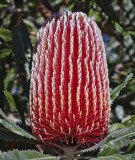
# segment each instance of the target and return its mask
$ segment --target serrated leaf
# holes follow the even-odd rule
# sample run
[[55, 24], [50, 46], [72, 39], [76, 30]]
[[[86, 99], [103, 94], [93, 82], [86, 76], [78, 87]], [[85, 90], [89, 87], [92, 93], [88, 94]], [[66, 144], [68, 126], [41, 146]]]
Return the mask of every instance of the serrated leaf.
[[105, 144], [101, 150], [101, 152], [99, 152], [99, 156], [103, 156], [111, 154], [111, 151], [113, 153], [117, 151], [118, 149], [118, 151], [123, 147], [129, 145], [131, 142], [132, 141], [128, 138], [134, 136], [135, 134], [135, 130], [133, 130], [131, 131], [130, 132], [120, 136], [121, 137], [115, 138], [117, 139], [112, 140]]
[[113, 155], [101, 157], [96, 158], [95, 160], [126, 160], [126, 159], [125, 155], [117, 154], [113, 154]]
[[19, 111], [17, 110], [15, 102], [11, 93], [6, 90], [5, 89], [4, 93], [9, 103], [13, 108], [17, 113]]
[[106, 143], [104, 147], [106, 147], [107, 149], [107, 147], [111, 148], [116, 149], [126, 146], [129, 144], [130, 144], [131, 141], [130, 140], [128, 137], [128, 135], [126, 136], [120, 136], [120, 137], [110, 141], [107, 143]]
[[11, 32], [8, 30], [1, 28], [0, 29], [0, 38], [2, 39], [6, 42], [11, 42], [12, 41]]
[[99, 148], [105, 144], [107, 140], [108, 137], [105, 137], [104, 139], [95, 145], [89, 148], [75, 152], [78, 154], [80, 154], [88, 152], [93, 151]]
[[132, 130], [126, 133], [121, 135], [121, 136], [114, 140], [117, 141], [118, 141], [127, 137], [129, 138], [130, 137], [135, 136], [135, 129]]
[[135, 115], [132, 115], [130, 119], [127, 120], [122, 123], [124, 126], [128, 127], [135, 123]]
[[13, 27], [12, 31], [13, 47], [14, 56], [17, 68], [18, 68], [19, 75], [21, 79], [22, 85], [23, 88], [27, 96], [28, 97], [29, 97], [30, 79], [30, 75], [32, 55], [32, 45], [30, 41], [29, 34], [26, 26], [21, 19], [20, 19], [17, 24], [17, 25]]
[[118, 86], [110, 92], [111, 99], [111, 103], [113, 103], [113, 102], [117, 97], [122, 89], [126, 86], [128, 81], [132, 79], [133, 75], [132, 73], [130, 74], [129, 74], [123, 83]]
[[23, 151], [14, 150], [6, 153], [2, 153], [4, 154], [0, 155], [0, 160], [60, 160], [60, 157], [54, 157], [49, 155], [45, 155], [36, 151], [31, 150]]
[[110, 138], [108, 137], [116, 138], [120, 137], [120, 136], [129, 132], [133, 130], [134, 130], [135, 126], [135, 124], [131, 125], [130, 127], [117, 130], [107, 135], [109, 136], [106, 137]]
[[22, 136], [27, 137], [27, 138], [36, 140], [36, 138], [32, 136], [32, 135], [25, 131], [14, 123], [12, 121], [8, 120], [7, 116], [6, 116], [2, 110], [0, 108], [0, 115], [1, 115], [3, 119], [0, 119], [0, 122], [3, 126], [4, 124], [4, 127], [17, 134]]
[[98, 156], [106, 156], [118, 153], [120, 150], [119, 148], [103, 147], [98, 154]]
[[110, 156], [99, 157], [94, 159], [90, 159], [93, 160], [134, 160], [135, 158], [135, 154], [134, 153], [132, 154], [123, 154], [125, 155], [118, 154], [114, 154]]
[[115, 131], [119, 129], [125, 128], [125, 126], [124, 125], [119, 123], [114, 123], [116, 124], [113, 124], [109, 127], [108, 132], [110, 133]]
[[[75, 152], [78, 154], [80, 154], [92, 151], [97, 149], [104, 145], [107, 141], [109, 139], [110, 141], [110, 138], [116, 138], [117, 140], [121, 140], [123, 138], [133, 136], [135, 133], [134, 132], [135, 124], [134, 124], [128, 128], [121, 129], [113, 132], [107, 135], [107, 137], [106, 137], [101, 141], [95, 145], [89, 148]], [[127, 136], [122, 136], [122, 135], [126, 135]], [[121, 139], [119, 138], [121, 135]], [[130, 131], [131, 134], [129, 134]], [[118, 138], [120, 139], [117, 139]]]
[[4, 58], [11, 54], [12, 50], [10, 49], [3, 49], [1, 50], [0, 51], [0, 59]]

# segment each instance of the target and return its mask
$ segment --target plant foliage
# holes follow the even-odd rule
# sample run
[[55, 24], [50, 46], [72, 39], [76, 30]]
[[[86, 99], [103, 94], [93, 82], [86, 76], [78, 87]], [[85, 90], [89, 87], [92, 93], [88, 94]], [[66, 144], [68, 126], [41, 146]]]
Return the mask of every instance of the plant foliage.
[[[75, 159], [100, 160], [131, 160], [135, 159], [135, 144], [134, 140], [135, 134], [135, 76], [135, 66], [134, 68], [135, 60], [135, 28], [134, 24], [135, 14], [135, 0], [116, 0], [108, 2], [108, 0], [81, 0], [45, 0], [33, 1], [31, 2], [27, 0], [16, 0], [12, 1], [1, 0], [0, 3], [0, 151], [0, 160], [46, 160], [53, 159], [57, 160], [67, 158], [63, 150], [64, 146], [54, 145], [49, 146], [49, 152], [46, 148], [47, 145], [39, 144], [35, 137], [31, 135], [31, 129], [26, 126], [26, 120], [29, 116], [27, 109], [27, 105], [29, 94], [29, 89], [30, 75], [33, 47], [35, 43], [35, 37], [38, 30], [45, 22], [48, 17], [52, 14], [59, 11], [62, 12], [67, 9], [74, 12], [79, 11], [85, 12], [90, 17], [94, 17], [100, 28], [102, 30], [103, 38], [105, 44], [109, 71], [110, 87], [115, 89], [110, 90], [111, 102], [111, 106], [110, 121], [111, 125], [108, 131], [108, 135], [100, 142], [91, 147], [82, 149], [80, 146], [74, 151]], [[117, 105], [121, 105], [126, 120], [121, 119], [117, 119], [115, 111]], [[22, 146], [26, 149], [32, 148], [33, 150], [20, 151], [23, 149], [9, 151], [9, 145], [15, 142], [20, 145], [15, 146], [15, 148], [22, 147]], [[8, 119], [8, 114], [9, 112], [16, 115], [21, 120], [18, 125]], [[22, 144], [27, 142], [35, 147]], [[34, 149], [44, 152], [44, 154], [34, 151]], [[9, 110], [12, 105], [13, 111]], [[127, 77], [123, 83], [123, 79], [127, 76]], [[54, 150], [55, 154], [52, 154]], [[60, 155], [58, 157], [54, 155]]]
[[0, 122], [4, 127], [17, 134], [23, 136], [27, 138], [34, 139], [35, 141], [35, 137], [32, 136], [32, 135], [25, 131], [14, 123], [12, 121], [8, 120], [7, 116], [5, 115], [1, 109], [0, 110], [0, 115], [1, 115], [3, 119], [0, 119]]
[[13, 150], [15, 151], [12, 151], [5, 153], [0, 154], [0, 160], [60, 160], [60, 158], [58, 157], [53, 157], [49, 155], [45, 155], [40, 153], [36, 151], [31, 150], [23, 151]]
[[1, 50], [0, 51], [0, 59], [4, 58], [11, 54], [12, 50], [10, 49], [3, 49]]
[[4, 92], [6, 96], [8, 101], [11, 105], [16, 112], [17, 110], [16, 105], [12, 95], [11, 94], [11, 93], [6, 90]]
[[115, 99], [116, 98], [117, 98], [121, 90], [126, 86], [128, 81], [132, 79], [133, 75], [132, 73], [128, 75], [124, 82], [111, 91], [110, 96], [111, 94], [111, 102], [112, 104]]
[[20, 19], [16, 25], [14, 27], [12, 31], [13, 45], [13, 49], [16, 65], [18, 69], [22, 83], [23, 88], [28, 98], [29, 94], [30, 76], [31, 62], [32, 50], [32, 46], [29, 38], [29, 34], [26, 26], [21, 19]]
[[0, 29], [0, 38], [6, 42], [11, 42], [12, 40], [11, 36], [11, 32], [8, 30], [1, 28]]

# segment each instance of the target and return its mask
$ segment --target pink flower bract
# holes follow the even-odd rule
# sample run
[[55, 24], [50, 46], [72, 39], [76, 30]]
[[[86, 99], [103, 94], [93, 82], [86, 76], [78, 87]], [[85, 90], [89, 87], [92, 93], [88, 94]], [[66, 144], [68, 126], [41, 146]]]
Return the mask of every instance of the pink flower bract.
[[31, 78], [30, 89], [30, 112], [32, 128], [33, 132], [37, 139], [46, 142], [53, 142], [60, 141], [67, 144], [83, 143], [94, 144], [98, 142], [107, 135], [109, 120], [110, 102], [108, 72], [104, 45], [100, 31], [93, 19], [88, 18], [86, 14], [79, 12], [74, 13], [66, 12], [61, 15], [57, 14], [53, 16], [47, 21], [46, 25], [41, 28], [37, 34], [37, 39], [33, 58]]

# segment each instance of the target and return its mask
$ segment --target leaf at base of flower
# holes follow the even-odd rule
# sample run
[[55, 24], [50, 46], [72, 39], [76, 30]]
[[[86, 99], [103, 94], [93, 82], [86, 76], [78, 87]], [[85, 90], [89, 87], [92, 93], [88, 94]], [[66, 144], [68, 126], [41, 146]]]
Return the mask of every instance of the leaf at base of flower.
[[135, 115], [132, 115], [130, 119], [127, 120], [122, 123], [125, 127], [128, 127], [135, 123]]
[[99, 158], [101, 156], [106, 156], [118, 153], [120, 150], [119, 148], [103, 147], [98, 154]]
[[135, 159], [135, 154], [127, 154], [123, 155], [119, 154], [115, 154], [111, 155], [102, 157], [100, 157], [93, 159], [90, 160], [131, 160]]
[[60, 160], [60, 157], [54, 157], [49, 155], [45, 155], [36, 151], [32, 150], [28, 150], [24, 151], [12, 150], [14, 151], [10, 151], [5, 153], [1, 153], [0, 155], [0, 159], [3, 160], [27, 160], [25, 159], [30, 160]]
[[109, 127], [108, 132], [109, 133], [110, 133], [119, 129], [125, 128], [125, 126], [124, 125], [119, 123], [114, 123], [116, 124], [113, 124]]
[[36, 138], [32, 136], [32, 135], [25, 131], [14, 123], [12, 121], [8, 120], [7, 116], [6, 116], [2, 110], [0, 108], [0, 115], [1, 115], [3, 119], [0, 119], [0, 122], [3, 126], [4, 124], [4, 127], [17, 134], [23, 136], [27, 138], [36, 140]]
[[[78, 154], [82, 154], [83, 153], [92, 151], [97, 149], [104, 145], [108, 140], [107, 146], [108, 145], [107, 147], [116, 148], [116, 149], [120, 148], [124, 146], [127, 146], [130, 142], [130, 141], [129, 137], [133, 137], [135, 134], [135, 124], [134, 124], [128, 128], [124, 128], [113, 132], [107, 135], [107, 137], [106, 137], [101, 141], [97, 144], [89, 148], [75, 152]], [[121, 141], [125, 140], [125, 142], [124, 143]], [[111, 139], [114, 138], [113, 140]]]

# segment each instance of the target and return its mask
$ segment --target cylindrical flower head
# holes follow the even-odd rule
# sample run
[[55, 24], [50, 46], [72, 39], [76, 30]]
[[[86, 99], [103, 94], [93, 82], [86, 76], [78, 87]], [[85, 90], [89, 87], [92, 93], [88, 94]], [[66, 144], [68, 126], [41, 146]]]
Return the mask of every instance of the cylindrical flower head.
[[55, 143], [57, 140], [67, 144], [74, 144], [79, 143], [83, 144], [85, 142], [90, 145], [97, 143], [107, 135], [109, 119], [110, 105], [109, 85], [107, 64], [103, 40], [99, 29], [93, 19], [88, 18], [86, 14], [79, 12], [74, 13], [66, 12], [61, 15], [57, 14], [53, 16], [47, 21], [46, 25], [41, 28], [37, 34], [37, 40], [35, 48], [35, 52], [33, 58], [31, 79], [30, 88], [30, 112], [32, 128], [34, 134], [37, 138], [45, 143], [47, 141]]

